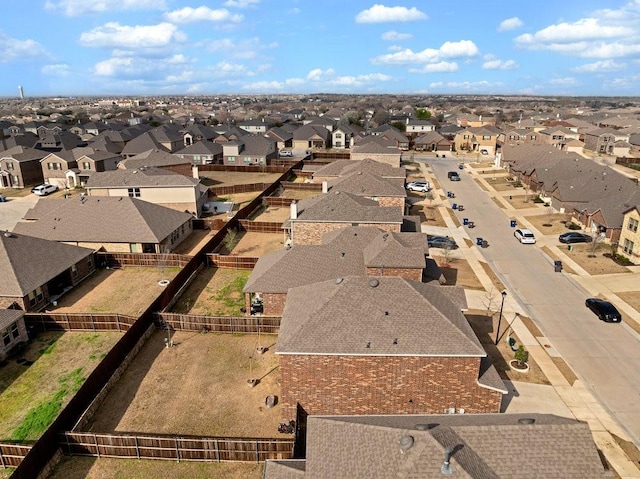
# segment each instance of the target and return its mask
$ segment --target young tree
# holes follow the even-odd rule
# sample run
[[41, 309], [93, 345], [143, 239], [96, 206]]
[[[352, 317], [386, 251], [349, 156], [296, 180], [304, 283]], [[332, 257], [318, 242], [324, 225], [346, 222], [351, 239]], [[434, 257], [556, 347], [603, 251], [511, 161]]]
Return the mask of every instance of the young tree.
[[227, 252], [230, 253], [239, 241], [237, 229], [231, 228], [227, 232], [222, 242]]

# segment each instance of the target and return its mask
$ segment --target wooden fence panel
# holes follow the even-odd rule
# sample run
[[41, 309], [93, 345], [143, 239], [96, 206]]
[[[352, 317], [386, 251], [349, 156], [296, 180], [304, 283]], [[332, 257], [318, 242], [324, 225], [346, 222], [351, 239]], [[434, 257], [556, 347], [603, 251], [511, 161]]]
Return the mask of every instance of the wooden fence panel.
[[280, 184], [286, 189], [298, 190], [313, 191], [322, 191], [322, 183], [300, 183], [294, 182], [284, 181]]
[[219, 186], [209, 187], [209, 197], [218, 197], [226, 195], [233, 194], [251, 192], [258, 191], [262, 191], [271, 185], [270, 183], [252, 183], [248, 184], [244, 184], [224, 186]]
[[281, 222], [254, 221], [251, 220], [240, 220], [239, 222], [241, 226], [244, 230], [248, 232], [271, 233], [283, 233], [283, 223]]
[[98, 265], [102, 266], [117, 267], [134, 266], [157, 267], [184, 267], [190, 261], [192, 257], [187, 255], [168, 253], [161, 254], [155, 253], [126, 253], [98, 252], [97, 257]]
[[297, 199], [281, 197], [265, 197], [264, 199], [268, 206], [279, 207], [289, 207], [293, 201], [300, 201]]
[[216, 253], [207, 253], [207, 264], [214, 267], [221, 268], [244, 270], [252, 270], [259, 259], [258, 257], [248, 257], [227, 255], [223, 255]]
[[225, 333], [245, 333], [278, 334], [280, 328], [281, 320], [281, 316], [243, 316], [239, 317], [227, 316], [204, 316], [162, 312], [154, 314], [156, 326], [164, 328], [168, 325], [171, 329], [182, 331], [191, 331]]
[[95, 314], [91, 313], [25, 313], [25, 320], [27, 327], [31, 327], [39, 331], [63, 330], [68, 331], [128, 331], [131, 326], [138, 318], [114, 313]]
[[30, 450], [32, 446], [28, 445], [8, 444], [0, 444], [0, 468], [17, 467], [21, 463], [23, 459]]
[[262, 165], [260, 166], [238, 165], [218, 165], [214, 164], [206, 165], [198, 165], [198, 171], [218, 171], [241, 172], [256, 173], [254, 172], [277, 173], [284, 173], [292, 166], [297, 164], [300, 160], [287, 160], [283, 161], [279, 160], [270, 160], [273, 165], [266, 166]]

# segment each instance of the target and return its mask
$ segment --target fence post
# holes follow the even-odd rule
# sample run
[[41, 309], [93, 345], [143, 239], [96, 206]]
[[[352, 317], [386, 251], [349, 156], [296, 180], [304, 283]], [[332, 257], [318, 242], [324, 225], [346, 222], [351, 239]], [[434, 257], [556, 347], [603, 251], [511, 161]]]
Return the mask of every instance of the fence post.
[[6, 466], [4, 458], [2, 451], [2, 449], [0, 446], [0, 463], [3, 469], [7, 468], [6, 467]]
[[69, 319], [69, 314], [67, 313], [65, 313], [65, 317], [67, 325], [67, 330], [70, 331], [71, 329]]
[[219, 440], [217, 439], [215, 439], [215, 444], [216, 456], [217, 462], [221, 462], [220, 457], [220, 451]]
[[120, 321], [119, 317], [121, 316], [118, 314], [116, 314], [116, 319], [117, 329], [120, 333], [121, 332]]
[[259, 446], [259, 442], [260, 441], [256, 440], [256, 462], [259, 463], [260, 463], [260, 455]]
[[175, 443], [176, 455], [177, 461], [179, 464], [180, 460], [180, 452], [178, 442], [178, 438], [175, 438]]
[[140, 452], [139, 448], [138, 437], [134, 435], [137, 458], [140, 459]]
[[95, 333], [96, 330], [95, 325], [94, 318], [92, 313], [90, 313], [90, 317], [92, 329]]
[[98, 458], [100, 458], [100, 452], [96, 434], [93, 434], [95, 447], [96, 447], [96, 453]]

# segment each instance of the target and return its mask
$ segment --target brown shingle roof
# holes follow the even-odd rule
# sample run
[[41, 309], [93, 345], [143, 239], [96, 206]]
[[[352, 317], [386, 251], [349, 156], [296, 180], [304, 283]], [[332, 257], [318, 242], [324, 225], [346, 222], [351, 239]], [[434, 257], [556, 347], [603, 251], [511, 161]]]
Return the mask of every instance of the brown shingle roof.
[[190, 177], [153, 167], [143, 168], [137, 169], [121, 169], [94, 173], [89, 179], [86, 184], [87, 188], [125, 187], [123, 188], [146, 186], [162, 186], [181, 187], [188, 186], [192, 187], [198, 184], [198, 180]]
[[334, 191], [340, 191], [359, 196], [372, 197], [398, 197], [403, 198], [407, 196], [404, 186], [404, 178], [394, 178], [386, 179], [366, 172], [358, 171], [328, 181], [329, 190]]
[[344, 192], [336, 191], [301, 200], [298, 204], [298, 221], [337, 222], [388, 223], [402, 224], [403, 210], [399, 207], [381, 207], [377, 202], [370, 199], [357, 196]]
[[11, 325], [24, 316], [24, 311], [20, 310], [10, 309], [0, 309], [0, 331], [5, 329]]

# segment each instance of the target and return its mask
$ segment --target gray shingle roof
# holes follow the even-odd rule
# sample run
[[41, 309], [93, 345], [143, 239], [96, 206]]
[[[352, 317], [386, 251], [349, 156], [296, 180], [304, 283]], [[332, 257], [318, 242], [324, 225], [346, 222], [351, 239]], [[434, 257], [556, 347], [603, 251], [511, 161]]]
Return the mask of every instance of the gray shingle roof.
[[24, 311], [20, 310], [10, 309], [0, 309], [0, 331], [8, 327], [19, 319], [24, 316]]
[[407, 195], [404, 186], [404, 179], [400, 178], [392, 178], [386, 179], [366, 172], [358, 171], [328, 181], [328, 186], [331, 191], [340, 191], [359, 196], [372, 197], [394, 197], [405, 198]]
[[153, 167], [143, 168], [137, 169], [121, 169], [94, 173], [89, 179], [86, 184], [87, 188], [127, 187], [144, 187], [157, 186], [176, 187], [193, 186], [198, 184], [199, 180], [169, 171]]
[[[306, 471], [304, 477], [314, 478], [337, 477], [362, 478], [380, 477], [389, 478], [445, 478], [441, 471], [447, 446], [452, 448], [451, 465], [454, 477], [482, 479], [523, 477], [577, 479], [591, 479], [607, 477], [587, 424], [577, 420], [542, 414], [476, 414], [468, 415], [339, 416], [309, 416], [307, 424]], [[401, 438], [407, 438], [404, 443], [408, 445], [403, 452], [400, 447]], [[519, 423], [521, 419], [535, 421], [531, 424]], [[279, 476], [264, 476], [268, 479]], [[279, 461], [283, 465], [289, 461]]]
[[288, 293], [276, 347], [278, 354], [395, 355], [485, 357], [485, 352], [460, 309], [441, 292], [439, 287], [407, 280], [399, 277], [374, 277], [358, 276], [326, 281], [290, 289]]
[[22, 297], [51, 280], [64, 271], [93, 253], [91, 249], [62, 244], [49, 240], [18, 233], [1, 233], [0, 238], [0, 296]]
[[120, 163], [121, 166], [128, 169], [137, 169], [143, 167], [162, 167], [186, 164], [190, 164], [190, 161], [183, 159], [164, 150], [160, 149], [150, 149], [127, 159], [122, 160]]
[[355, 172], [364, 172], [384, 178], [406, 178], [406, 169], [403, 167], [398, 168], [370, 159], [365, 159], [360, 161], [348, 160], [337, 160], [314, 170], [314, 175], [320, 177], [341, 176]]
[[401, 207], [381, 207], [377, 202], [367, 198], [357, 196], [344, 192], [336, 191], [301, 200], [298, 204], [298, 221], [334, 222], [389, 223], [402, 224], [403, 211]]
[[181, 212], [134, 198], [126, 197], [75, 197], [68, 199], [51, 199], [39, 200], [35, 207], [28, 212], [28, 217], [38, 219], [33, 222], [21, 222], [16, 225], [15, 231], [34, 236], [64, 242], [139, 243], [159, 243], [192, 217], [189, 213]]

